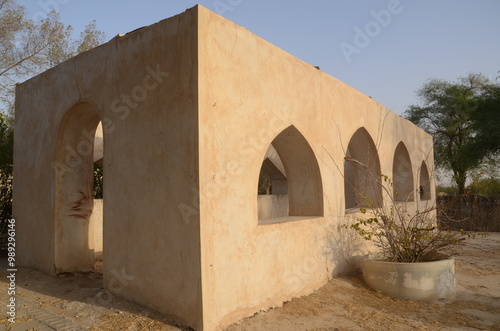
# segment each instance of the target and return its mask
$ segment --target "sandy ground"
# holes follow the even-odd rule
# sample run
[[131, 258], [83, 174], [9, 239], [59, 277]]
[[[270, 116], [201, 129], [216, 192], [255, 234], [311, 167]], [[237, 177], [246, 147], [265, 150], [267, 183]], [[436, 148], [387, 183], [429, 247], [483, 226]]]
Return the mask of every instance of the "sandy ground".
[[[454, 298], [432, 302], [414, 302], [390, 298], [367, 288], [357, 276], [348, 276], [335, 278], [311, 295], [294, 299], [281, 307], [262, 312], [229, 327], [226, 331], [255, 330], [468, 330], [500, 330], [500, 232], [469, 240], [456, 258], [457, 292]], [[0, 298], [4, 312], [0, 316], [0, 323], [10, 330], [187, 330], [172, 323], [167, 317], [140, 306], [115, 297], [102, 288], [102, 277], [94, 274], [82, 274], [51, 277], [29, 268], [19, 268], [16, 277], [17, 318], [15, 324], [8, 323], [5, 304], [8, 300], [6, 262], [2, 259]]]

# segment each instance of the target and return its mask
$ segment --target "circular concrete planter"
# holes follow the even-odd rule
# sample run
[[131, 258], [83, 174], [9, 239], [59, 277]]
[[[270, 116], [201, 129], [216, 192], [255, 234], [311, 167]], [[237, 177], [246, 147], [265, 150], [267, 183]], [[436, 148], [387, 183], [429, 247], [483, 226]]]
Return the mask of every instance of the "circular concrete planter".
[[390, 296], [401, 299], [418, 300], [428, 300], [445, 298], [453, 294], [455, 290], [455, 268], [453, 259], [445, 259], [443, 260], [428, 262], [406, 263], [391, 262], [371, 260], [366, 260], [362, 262], [362, 268], [364, 281], [372, 288]]

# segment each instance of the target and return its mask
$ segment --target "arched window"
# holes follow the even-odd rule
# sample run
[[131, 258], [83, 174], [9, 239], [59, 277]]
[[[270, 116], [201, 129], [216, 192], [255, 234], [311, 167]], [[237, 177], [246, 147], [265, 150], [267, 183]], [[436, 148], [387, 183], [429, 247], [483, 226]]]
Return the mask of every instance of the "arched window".
[[[59, 130], [55, 161], [54, 166], [56, 178], [55, 189], [55, 264], [56, 272], [92, 271], [96, 256], [95, 252], [96, 246], [95, 233], [102, 235], [102, 226], [94, 224], [95, 218], [100, 219], [102, 225], [102, 215], [95, 215], [94, 208], [94, 162], [102, 158], [103, 145], [101, 140], [101, 152], [100, 156], [97, 147], [95, 152], [94, 146], [99, 139], [95, 137], [100, 118], [96, 109], [88, 103], [80, 103], [68, 110], [63, 119]], [[102, 237], [100, 243], [102, 248]]]
[[420, 166], [419, 192], [420, 200], [430, 200], [431, 198], [431, 193], [430, 178], [427, 166], [426, 165], [425, 161], [423, 161], [421, 167]]
[[400, 142], [397, 146], [395, 152], [393, 162], [393, 174], [392, 179], [394, 188], [393, 191], [393, 199], [398, 202], [403, 202], [414, 201], [414, 187], [413, 174], [411, 162], [410, 157], [408, 151], [403, 142]]
[[344, 165], [344, 178], [345, 202], [346, 212], [354, 208], [357, 210], [361, 207], [370, 208], [382, 205], [382, 187], [380, 181], [380, 163], [376, 147], [371, 137], [365, 128], [360, 128], [354, 134], [350, 140], [346, 153]]
[[319, 167], [313, 151], [303, 135], [292, 125], [280, 133], [272, 142], [264, 158], [260, 172], [258, 188], [258, 206], [259, 224], [266, 224], [289, 221], [311, 217], [318, 217], [323, 216], [323, 197], [321, 177]]

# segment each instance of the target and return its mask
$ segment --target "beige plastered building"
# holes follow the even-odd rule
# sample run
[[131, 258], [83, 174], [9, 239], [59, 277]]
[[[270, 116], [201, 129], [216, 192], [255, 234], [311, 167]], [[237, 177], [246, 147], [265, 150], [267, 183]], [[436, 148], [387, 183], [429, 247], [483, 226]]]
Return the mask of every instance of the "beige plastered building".
[[[378, 204], [380, 191], [369, 179], [382, 173], [392, 177], [405, 200], [417, 205], [434, 202], [432, 139], [428, 134], [358, 91], [199, 5], [181, 14], [116, 38], [101, 46], [77, 56], [19, 85], [16, 97], [14, 183], [14, 216], [17, 220], [19, 264], [51, 273], [91, 271], [102, 258], [104, 286], [117, 296], [145, 305], [197, 330], [217, 330], [261, 310], [281, 305], [292, 298], [308, 294], [351, 266], [352, 258], [364, 254], [340, 228], [364, 203], [361, 192]], [[104, 168], [104, 200], [94, 200], [92, 178], [94, 162], [99, 162]], [[355, 162], [367, 168], [363, 173]]]

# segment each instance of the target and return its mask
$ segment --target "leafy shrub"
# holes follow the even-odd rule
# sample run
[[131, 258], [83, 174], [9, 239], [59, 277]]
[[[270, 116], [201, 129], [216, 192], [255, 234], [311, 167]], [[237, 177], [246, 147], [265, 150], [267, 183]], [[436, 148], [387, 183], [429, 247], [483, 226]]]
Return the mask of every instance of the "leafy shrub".
[[372, 242], [379, 248], [383, 260], [395, 262], [424, 262], [442, 259], [443, 255], [441, 252], [442, 248], [458, 245], [466, 238], [473, 236], [464, 231], [454, 232], [438, 228], [435, 210], [435, 206], [427, 207], [422, 211], [417, 210], [413, 212], [408, 210], [412, 203], [395, 203], [394, 196], [393, 183], [388, 177], [382, 175], [383, 180], [389, 188], [376, 181], [376, 185], [381, 185], [390, 201], [380, 207], [368, 202], [370, 209], [359, 208], [363, 217], [358, 217], [354, 223], [349, 225], [344, 224], [343, 228], [349, 228], [355, 231], [364, 239]]
[[12, 216], [12, 174], [6, 174], [0, 170], [0, 244], [6, 243], [7, 237], [7, 229], [8, 221]]
[[94, 164], [94, 186], [93, 190], [94, 198], [97, 199], [103, 199], [103, 168], [96, 164]]
[[6, 243], [7, 233], [7, 220], [12, 217], [12, 184], [13, 154], [13, 144], [14, 132], [12, 127], [9, 123], [9, 118], [6, 116], [0, 113], [0, 244]]

